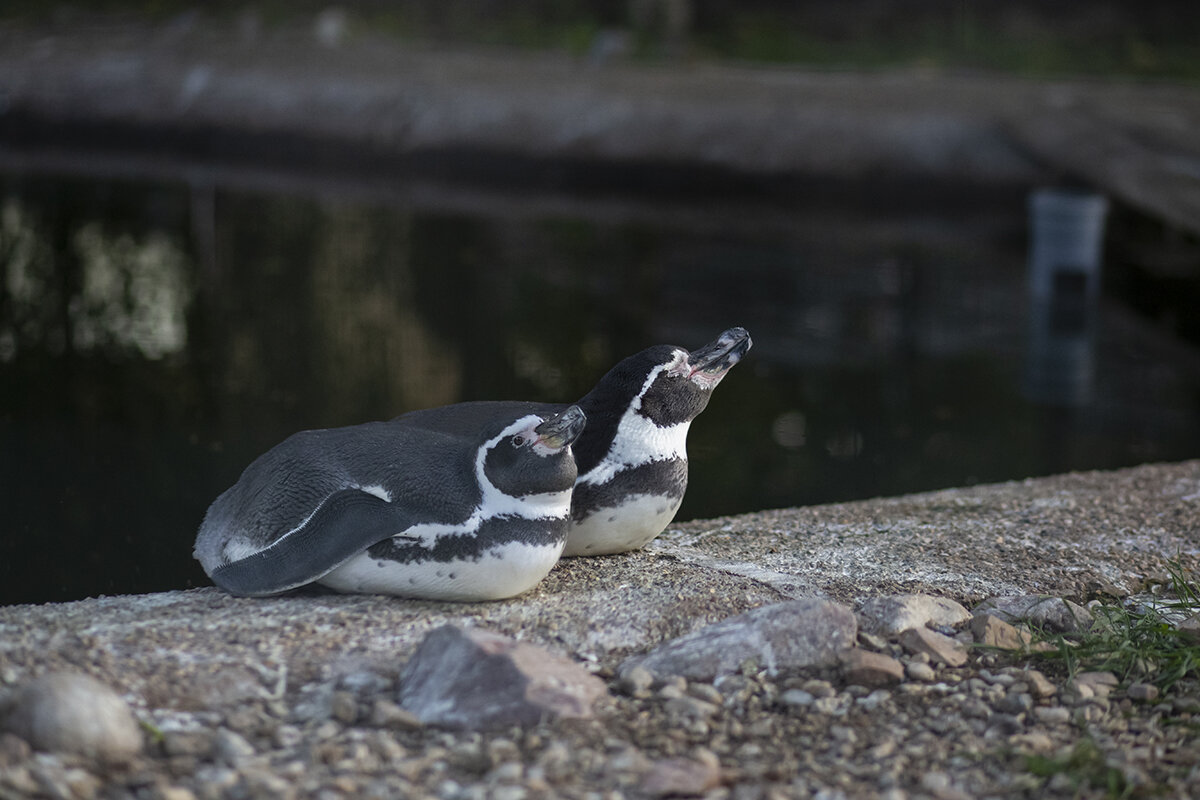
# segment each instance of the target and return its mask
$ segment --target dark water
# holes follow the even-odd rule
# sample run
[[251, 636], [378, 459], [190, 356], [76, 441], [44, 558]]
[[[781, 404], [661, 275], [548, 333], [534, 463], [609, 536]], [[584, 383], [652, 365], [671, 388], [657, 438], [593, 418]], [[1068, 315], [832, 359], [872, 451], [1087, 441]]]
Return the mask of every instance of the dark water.
[[[969, 188], [807, 184], [651, 193], [601, 186], [585, 193], [525, 191], [515, 186], [396, 185], [367, 179], [330, 183], [278, 176], [260, 180], [168, 172], [139, 179], [52, 177], [41, 171], [0, 173], [0, 603], [47, 601], [207, 584], [189, 552], [204, 509], [255, 456], [296, 430], [356, 423], [466, 399], [574, 400], [618, 359], [653, 343], [699, 346], [732, 324], [749, 328], [756, 346], [721, 386], [691, 433], [692, 483], [679, 519], [889, 494], [1089, 468], [1200, 456], [1200, 363], [1194, 349], [1171, 340], [1112, 300], [1067, 326], [1068, 347], [1048, 344], [1025, 299], [1025, 194]], [[1027, 376], [1084, 375], [1070, 405]]]

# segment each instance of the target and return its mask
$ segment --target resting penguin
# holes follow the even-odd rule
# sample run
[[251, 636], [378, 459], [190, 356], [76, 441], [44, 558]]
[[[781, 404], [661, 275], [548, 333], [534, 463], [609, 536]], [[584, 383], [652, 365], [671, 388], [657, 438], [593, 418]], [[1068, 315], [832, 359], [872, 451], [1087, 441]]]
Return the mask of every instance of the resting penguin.
[[198, 533], [194, 554], [216, 584], [234, 595], [271, 596], [315, 581], [343, 592], [381, 593], [420, 598], [469, 601], [499, 599], [525, 592], [542, 579], [558, 560], [564, 546], [573, 484], [577, 475], [571, 447], [585, 427], [586, 417], [577, 405], [546, 414], [467, 404], [410, 413], [390, 421], [297, 433], [254, 461], [236, 483], [211, 504]]

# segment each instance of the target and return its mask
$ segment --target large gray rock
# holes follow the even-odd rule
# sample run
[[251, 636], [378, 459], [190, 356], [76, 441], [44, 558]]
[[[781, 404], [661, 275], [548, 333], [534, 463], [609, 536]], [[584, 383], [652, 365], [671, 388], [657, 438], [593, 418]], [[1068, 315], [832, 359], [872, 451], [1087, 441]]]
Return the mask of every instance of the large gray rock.
[[1069, 632], [1088, 629], [1094, 621], [1090, 612], [1084, 607], [1065, 599], [1038, 595], [1015, 595], [989, 598], [974, 609], [974, 614], [989, 613], [1007, 622], [1026, 622], [1053, 632]]
[[604, 683], [574, 662], [532, 644], [476, 628], [461, 629], [448, 624], [426, 635], [401, 676], [399, 703], [425, 724], [462, 729], [484, 729], [536, 723], [545, 717], [589, 717], [594, 701], [607, 693]]
[[708, 680], [722, 674], [734, 673], [748, 659], [756, 660], [760, 666], [773, 670], [788, 668], [833, 666], [838, 663], [839, 655], [853, 646], [857, 632], [857, 625], [853, 612], [845, 606], [824, 599], [807, 598], [763, 607], [735, 616], [667, 642], [645, 655], [630, 657], [621, 666], [622, 675], [639, 665], [659, 676], [679, 675], [691, 679]]
[[108, 764], [128, 763], [141, 749], [143, 742], [141, 731], [125, 701], [108, 686], [85, 674], [72, 672], [55, 672], [36, 678], [17, 690], [0, 722], [0, 727], [22, 738], [37, 750], [73, 754]]

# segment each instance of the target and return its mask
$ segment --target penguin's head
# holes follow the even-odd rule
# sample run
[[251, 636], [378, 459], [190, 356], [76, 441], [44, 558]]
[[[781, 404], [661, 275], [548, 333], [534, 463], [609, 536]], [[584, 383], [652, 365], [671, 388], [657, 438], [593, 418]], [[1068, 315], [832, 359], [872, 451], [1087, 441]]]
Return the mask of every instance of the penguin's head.
[[532, 415], [519, 419], [505, 429], [501, 436], [489, 441], [484, 459], [484, 471], [489, 482], [506, 495], [515, 497], [569, 491], [577, 476], [577, 469], [571, 446], [584, 430], [587, 418], [579, 406], [573, 405], [558, 414], [548, 418]]
[[714, 388], [751, 347], [752, 341], [746, 329], [735, 327], [725, 331], [714, 341], [693, 351], [669, 345], [651, 347], [622, 361], [607, 374], [593, 391], [581, 402], [595, 422], [594, 406], [613, 409], [619, 417], [628, 408], [661, 428], [689, 422], [705, 409]]

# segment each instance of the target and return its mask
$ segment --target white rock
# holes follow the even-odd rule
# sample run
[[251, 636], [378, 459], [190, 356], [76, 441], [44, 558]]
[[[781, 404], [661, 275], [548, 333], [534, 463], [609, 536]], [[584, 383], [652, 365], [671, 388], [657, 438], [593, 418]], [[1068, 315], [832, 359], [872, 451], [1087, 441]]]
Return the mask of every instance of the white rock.
[[108, 686], [85, 674], [72, 672], [59, 672], [45, 675], [18, 689], [1, 727], [24, 739], [37, 750], [75, 754], [101, 762], [118, 764], [128, 762], [143, 748], [142, 732], [126, 702]]

